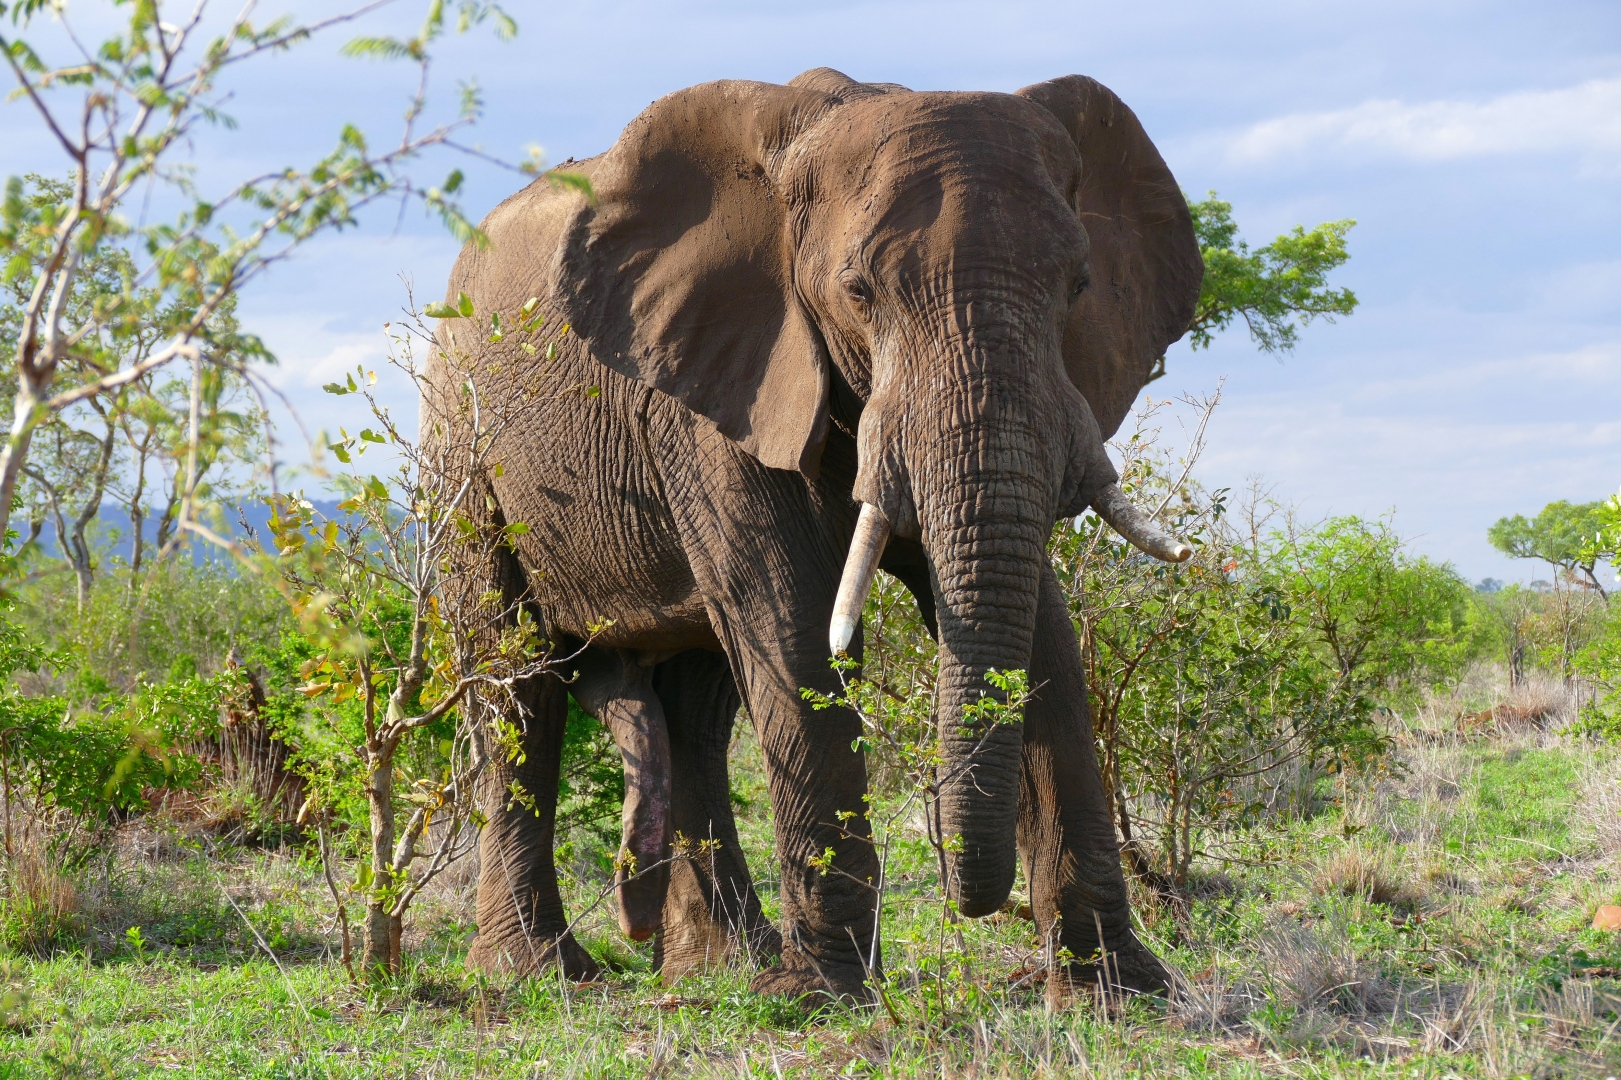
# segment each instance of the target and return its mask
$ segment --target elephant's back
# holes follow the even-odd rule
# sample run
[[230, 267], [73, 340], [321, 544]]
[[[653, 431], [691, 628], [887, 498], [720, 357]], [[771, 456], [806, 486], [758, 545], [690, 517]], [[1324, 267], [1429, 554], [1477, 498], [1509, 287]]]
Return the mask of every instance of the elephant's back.
[[[516, 310], [531, 297], [549, 298], [552, 291], [552, 270], [559, 242], [566, 228], [586, 200], [578, 189], [557, 183], [544, 174], [497, 205], [479, 224], [488, 244], [467, 243], [452, 269], [446, 297], [447, 303], [464, 291], [474, 299], [479, 312]], [[604, 155], [567, 164], [566, 170], [593, 179]]]
[[[447, 302], [464, 293], [474, 302], [475, 318], [445, 320], [439, 328], [440, 346], [457, 357], [486, 394], [500, 394], [512, 377], [539, 375], [541, 391], [537, 405], [497, 452], [504, 470], [491, 482], [505, 518], [529, 526], [514, 542], [553, 633], [580, 638], [606, 618], [615, 623], [599, 640], [616, 646], [654, 650], [714, 645], [714, 638], [661, 483], [650, 425], [663, 431], [685, 412], [677, 403], [597, 362], [579, 338], [565, 332], [554, 301], [552, 269], [563, 235], [583, 205], [583, 195], [541, 177], [499, 204], [480, 224], [490, 243], [465, 247], [449, 279]], [[514, 317], [533, 297], [545, 322], [532, 334], [513, 330]], [[506, 334], [492, 342], [490, 313], [500, 313]], [[591, 178], [600, 158], [568, 165]]]

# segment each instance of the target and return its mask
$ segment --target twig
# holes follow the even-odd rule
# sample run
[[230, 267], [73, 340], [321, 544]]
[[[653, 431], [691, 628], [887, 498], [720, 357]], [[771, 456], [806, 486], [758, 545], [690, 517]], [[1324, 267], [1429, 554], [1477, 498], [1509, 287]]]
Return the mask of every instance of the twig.
[[270, 957], [280, 973], [289, 992], [304, 1014], [306, 1021], [310, 1020], [310, 1013], [302, 998], [297, 991], [280, 960], [248, 918], [222, 883], [219, 887], [224, 897], [241, 918], [260, 947]]
[[336, 905], [342, 933], [342, 949], [341, 960], [353, 984], [358, 984], [358, 979], [352, 963], [351, 931], [347, 913], [346, 905], [342, 899], [330, 869], [329, 848], [326, 832], [326, 822], [324, 814], [318, 821], [317, 835], [323, 875]]

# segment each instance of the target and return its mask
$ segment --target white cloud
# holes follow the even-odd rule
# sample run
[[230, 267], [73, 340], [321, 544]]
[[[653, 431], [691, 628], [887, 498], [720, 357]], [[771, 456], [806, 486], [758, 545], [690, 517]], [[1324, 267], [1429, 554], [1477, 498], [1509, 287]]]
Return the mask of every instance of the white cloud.
[[1621, 168], [1621, 78], [1593, 80], [1564, 89], [1511, 93], [1482, 102], [1442, 101], [1407, 104], [1397, 100], [1371, 100], [1347, 109], [1314, 113], [1299, 113], [1261, 122], [1242, 132], [1228, 147], [1229, 157], [1238, 162], [1257, 162], [1327, 149], [1369, 151], [1424, 161], [1439, 161], [1479, 155], [1574, 151], [1590, 166], [1606, 173]]

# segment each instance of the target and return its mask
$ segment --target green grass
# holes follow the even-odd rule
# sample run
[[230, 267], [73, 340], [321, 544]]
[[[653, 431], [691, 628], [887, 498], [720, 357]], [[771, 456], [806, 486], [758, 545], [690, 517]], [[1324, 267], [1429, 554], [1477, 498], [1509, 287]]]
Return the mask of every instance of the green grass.
[[1527, 855], [1527, 846], [1543, 853], [1563, 854], [1570, 843], [1569, 826], [1570, 811], [1578, 795], [1579, 770], [1576, 757], [1566, 749], [1517, 748], [1487, 750], [1480, 756], [1473, 783], [1457, 815], [1453, 817], [1446, 835], [1448, 851], [1471, 851], [1478, 855], [1515, 857]]
[[[160, 860], [126, 854], [79, 881], [84, 934], [77, 952], [7, 958], [0, 981], [29, 996], [24, 1020], [0, 1031], [0, 1077], [372, 1077], [921, 1076], [1364, 1077], [1608, 1076], [1621, 1071], [1621, 936], [1585, 929], [1597, 904], [1621, 899], [1614, 830], [1616, 751], [1538, 735], [1405, 744], [1390, 775], [1336, 783], [1337, 806], [1234, 846], [1243, 862], [1204, 865], [1187, 914], [1140, 904], [1145, 935], [1189, 980], [1180, 1000], [1107, 1011], [1085, 996], [1049, 1009], [1042, 988], [1008, 978], [1040, 959], [1031, 925], [1009, 914], [969, 924], [938, 998], [933, 963], [941, 948], [935, 887], [926, 850], [905, 844], [884, 922], [892, 1007], [811, 1012], [746, 991], [750, 970], [732, 968], [666, 988], [650, 970], [650, 950], [619, 938], [606, 910], [585, 918], [582, 940], [617, 969], [597, 986], [482, 978], [461, 965], [470, 929], [471, 887], [464, 874], [424, 896], [411, 933], [407, 971], [392, 987], [368, 993], [351, 986], [334, 956], [329, 903], [312, 867], [285, 853], [176, 848]], [[744, 841], [769, 893], [769, 812], [751, 746], [736, 755]], [[594, 887], [594, 854], [574, 858], [576, 895]], [[265, 938], [275, 959], [258, 946], [244, 919]]]

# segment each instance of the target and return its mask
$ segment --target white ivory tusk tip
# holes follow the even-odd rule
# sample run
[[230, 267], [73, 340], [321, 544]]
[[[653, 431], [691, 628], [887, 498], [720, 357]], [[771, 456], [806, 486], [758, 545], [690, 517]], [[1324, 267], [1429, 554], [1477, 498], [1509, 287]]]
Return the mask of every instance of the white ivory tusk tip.
[[856, 624], [851, 620], [835, 617], [831, 623], [829, 642], [832, 656], [838, 656], [846, 653], [853, 636]]

